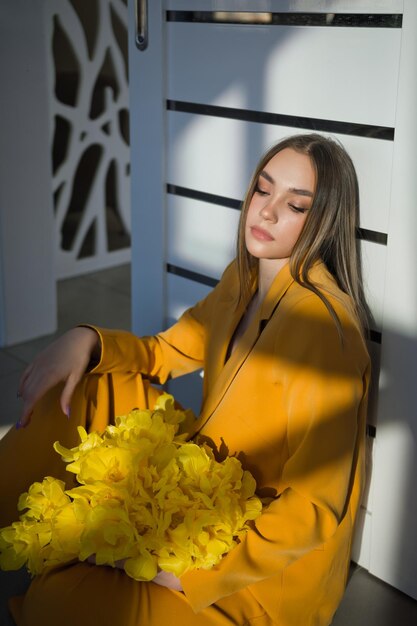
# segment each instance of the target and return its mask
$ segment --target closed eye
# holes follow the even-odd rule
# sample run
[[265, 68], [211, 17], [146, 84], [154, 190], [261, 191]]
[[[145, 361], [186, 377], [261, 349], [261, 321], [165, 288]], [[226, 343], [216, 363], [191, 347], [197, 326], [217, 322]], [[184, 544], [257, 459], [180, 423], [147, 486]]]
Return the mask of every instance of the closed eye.
[[287, 205], [295, 212], [304, 214], [308, 209], [303, 207], [301, 207], [291, 204]]
[[263, 190], [258, 186], [256, 186], [254, 190], [254, 193], [257, 193], [263, 196], [269, 195], [269, 193], [267, 191]]

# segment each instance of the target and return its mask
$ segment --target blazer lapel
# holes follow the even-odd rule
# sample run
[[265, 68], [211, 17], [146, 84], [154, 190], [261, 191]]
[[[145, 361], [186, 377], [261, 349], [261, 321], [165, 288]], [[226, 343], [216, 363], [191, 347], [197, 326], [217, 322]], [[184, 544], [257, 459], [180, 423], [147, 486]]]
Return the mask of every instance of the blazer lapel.
[[[225, 308], [224, 313], [220, 310], [218, 314], [224, 314], [225, 324], [222, 327], [221, 336], [213, 339], [219, 347], [216, 357], [216, 362], [211, 364], [210, 383], [206, 398], [199, 418], [196, 422], [192, 434], [196, 434], [209, 419], [216, 409], [250, 353], [262, 331], [293, 281], [288, 264], [277, 274], [264, 300], [229, 359], [225, 364], [226, 353], [233, 334], [244, 312], [243, 308], [241, 307], [232, 312]], [[234, 308], [231, 302], [229, 306]]]
[[230, 292], [217, 304], [216, 315], [222, 322], [217, 325], [217, 330], [215, 336], [210, 337], [212, 348], [206, 358], [205, 367], [205, 376], [210, 389], [221, 375], [226, 360], [228, 348], [232, 337], [239, 322], [244, 312], [244, 307], [238, 303], [238, 294], [230, 294]]

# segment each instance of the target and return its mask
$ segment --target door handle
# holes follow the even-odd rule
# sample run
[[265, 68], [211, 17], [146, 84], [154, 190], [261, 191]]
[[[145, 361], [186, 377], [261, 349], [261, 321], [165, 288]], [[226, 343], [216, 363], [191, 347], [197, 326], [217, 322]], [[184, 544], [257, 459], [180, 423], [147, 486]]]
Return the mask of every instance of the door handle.
[[148, 45], [148, 0], [135, 0], [135, 43], [137, 47], [140, 51], [144, 51]]

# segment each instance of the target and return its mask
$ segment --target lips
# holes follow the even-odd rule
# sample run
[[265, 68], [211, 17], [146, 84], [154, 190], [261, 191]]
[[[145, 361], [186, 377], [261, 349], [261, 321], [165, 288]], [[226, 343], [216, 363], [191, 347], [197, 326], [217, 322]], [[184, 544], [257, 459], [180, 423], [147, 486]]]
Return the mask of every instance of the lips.
[[256, 239], [260, 241], [273, 241], [274, 239], [267, 231], [263, 229], [258, 226], [251, 226], [250, 229], [252, 236]]

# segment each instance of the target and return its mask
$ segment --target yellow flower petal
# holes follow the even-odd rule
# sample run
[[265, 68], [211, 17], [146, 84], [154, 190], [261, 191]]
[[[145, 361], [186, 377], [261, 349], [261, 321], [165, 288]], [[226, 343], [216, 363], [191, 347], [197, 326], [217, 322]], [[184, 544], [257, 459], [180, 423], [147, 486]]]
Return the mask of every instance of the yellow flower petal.
[[125, 561], [124, 567], [125, 571], [129, 576], [138, 581], [150, 581], [157, 575], [157, 566], [156, 559], [150, 553], [146, 552], [134, 558], [130, 558]]

